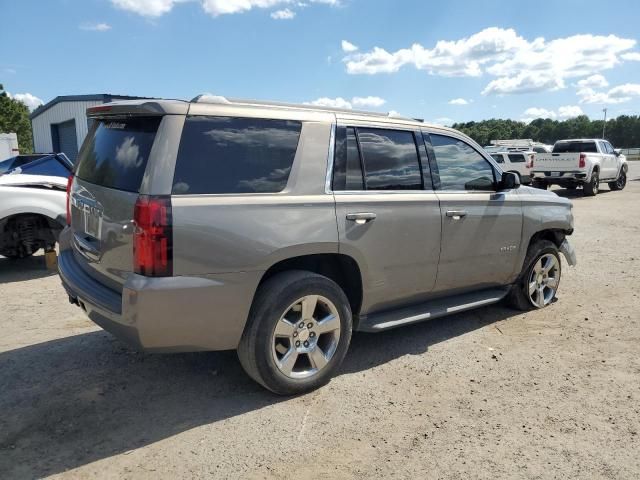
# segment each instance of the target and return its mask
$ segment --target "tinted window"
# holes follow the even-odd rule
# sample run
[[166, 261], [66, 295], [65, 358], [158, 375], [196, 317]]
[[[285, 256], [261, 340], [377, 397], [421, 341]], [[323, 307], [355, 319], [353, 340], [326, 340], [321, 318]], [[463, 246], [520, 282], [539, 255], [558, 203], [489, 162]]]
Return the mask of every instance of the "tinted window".
[[367, 190], [422, 190], [422, 178], [416, 146], [412, 132], [378, 129], [358, 128], [357, 133], [359, 142], [362, 152], [365, 170], [366, 186]]
[[555, 144], [553, 149], [553, 153], [579, 153], [583, 152], [588, 153], [597, 153], [596, 143], [593, 141], [589, 142], [559, 142]]
[[508, 155], [510, 162], [515, 163], [522, 163], [526, 162], [525, 158], [523, 154], [510, 154]]
[[363, 179], [359, 151], [356, 138], [355, 129], [351, 127], [347, 128], [342, 127], [338, 127], [336, 133], [336, 148], [334, 161], [333, 184], [333, 190], [337, 191], [346, 190], [363, 190]]
[[78, 158], [76, 175], [82, 180], [107, 187], [134, 192], [139, 191], [151, 148], [161, 119], [160, 117], [145, 118], [102, 120], [96, 121], [84, 142]]
[[179, 149], [173, 184], [173, 194], [269, 193], [279, 192], [284, 189], [288, 180], [295, 155], [302, 124], [296, 121], [242, 118], [193, 116], [186, 120]]
[[502, 155], [500, 154], [491, 154], [492, 158], [498, 163], [504, 163], [504, 160]]
[[439, 171], [440, 181], [440, 189], [445, 190], [494, 190], [494, 174], [493, 169], [487, 160], [468, 144], [455, 138], [432, 134], [431, 139]]

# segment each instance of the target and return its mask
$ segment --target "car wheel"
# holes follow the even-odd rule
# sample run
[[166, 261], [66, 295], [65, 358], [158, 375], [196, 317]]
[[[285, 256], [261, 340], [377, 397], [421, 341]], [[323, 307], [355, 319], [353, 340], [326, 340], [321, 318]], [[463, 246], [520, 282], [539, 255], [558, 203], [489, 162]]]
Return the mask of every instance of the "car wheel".
[[238, 356], [243, 367], [250, 377], [276, 394], [289, 395], [311, 391], [327, 383], [335, 373], [344, 359], [350, 342], [352, 330], [352, 317], [349, 302], [345, 294], [337, 284], [326, 277], [308, 271], [291, 271], [276, 274], [258, 288], [238, 350]]
[[512, 287], [508, 297], [509, 304], [514, 308], [525, 311], [527, 310], [544, 308], [554, 301], [559, 286], [561, 274], [561, 262], [557, 245], [547, 240], [540, 240], [530, 246], [524, 264], [524, 269], [516, 282]]
[[612, 182], [609, 182], [608, 184], [611, 190], [621, 190], [625, 188], [627, 180], [626, 170], [622, 169], [619, 176], [616, 181]]
[[596, 196], [599, 191], [599, 173], [596, 171], [594, 171], [591, 176], [591, 179], [589, 183], [585, 183], [583, 187], [583, 192], [585, 196]]

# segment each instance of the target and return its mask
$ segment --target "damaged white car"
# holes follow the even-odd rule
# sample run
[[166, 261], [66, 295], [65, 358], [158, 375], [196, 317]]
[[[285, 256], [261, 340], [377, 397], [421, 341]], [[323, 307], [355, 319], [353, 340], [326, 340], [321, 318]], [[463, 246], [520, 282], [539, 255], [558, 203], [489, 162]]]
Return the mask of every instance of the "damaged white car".
[[10, 258], [24, 258], [32, 255], [42, 248], [46, 251], [52, 250], [62, 229], [66, 223], [66, 191], [68, 179], [72, 169], [72, 164], [64, 154], [52, 154], [40, 158], [35, 161], [11, 170], [0, 176], [0, 255]]

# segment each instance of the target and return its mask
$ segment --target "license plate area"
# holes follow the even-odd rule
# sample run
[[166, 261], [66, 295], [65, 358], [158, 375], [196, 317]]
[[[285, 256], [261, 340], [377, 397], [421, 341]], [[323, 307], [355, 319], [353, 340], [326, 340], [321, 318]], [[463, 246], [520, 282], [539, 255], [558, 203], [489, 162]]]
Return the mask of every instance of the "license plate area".
[[551, 174], [549, 174], [553, 177], [556, 177], [561, 176], [561, 172], [551, 172]]
[[96, 239], [101, 239], [102, 221], [102, 217], [93, 213], [90, 208], [83, 211], [84, 223], [84, 231], [87, 235]]

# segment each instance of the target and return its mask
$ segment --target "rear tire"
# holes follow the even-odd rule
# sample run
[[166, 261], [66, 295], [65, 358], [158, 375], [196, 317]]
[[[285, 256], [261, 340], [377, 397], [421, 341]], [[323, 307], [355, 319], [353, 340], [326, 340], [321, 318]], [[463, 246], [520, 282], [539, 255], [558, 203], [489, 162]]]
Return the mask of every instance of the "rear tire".
[[507, 297], [508, 304], [516, 309], [524, 311], [544, 308], [554, 301], [560, 283], [561, 273], [561, 261], [557, 246], [549, 240], [539, 240], [529, 246], [522, 271], [516, 282], [512, 287]]
[[260, 285], [256, 294], [242, 338], [238, 347], [238, 357], [247, 374], [267, 389], [279, 395], [295, 395], [313, 390], [328, 383], [340, 366], [349, 347], [352, 330], [352, 316], [349, 302], [344, 292], [335, 282], [323, 276], [307, 271], [294, 270], [277, 274]]
[[591, 177], [590, 182], [583, 185], [583, 192], [585, 196], [596, 196], [599, 191], [599, 171], [593, 171]]
[[610, 189], [616, 191], [622, 190], [626, 187], [627, 177], [626, 170], [623, 168], [620, 173], [620, 174], [616, 180], [608, 183]]

